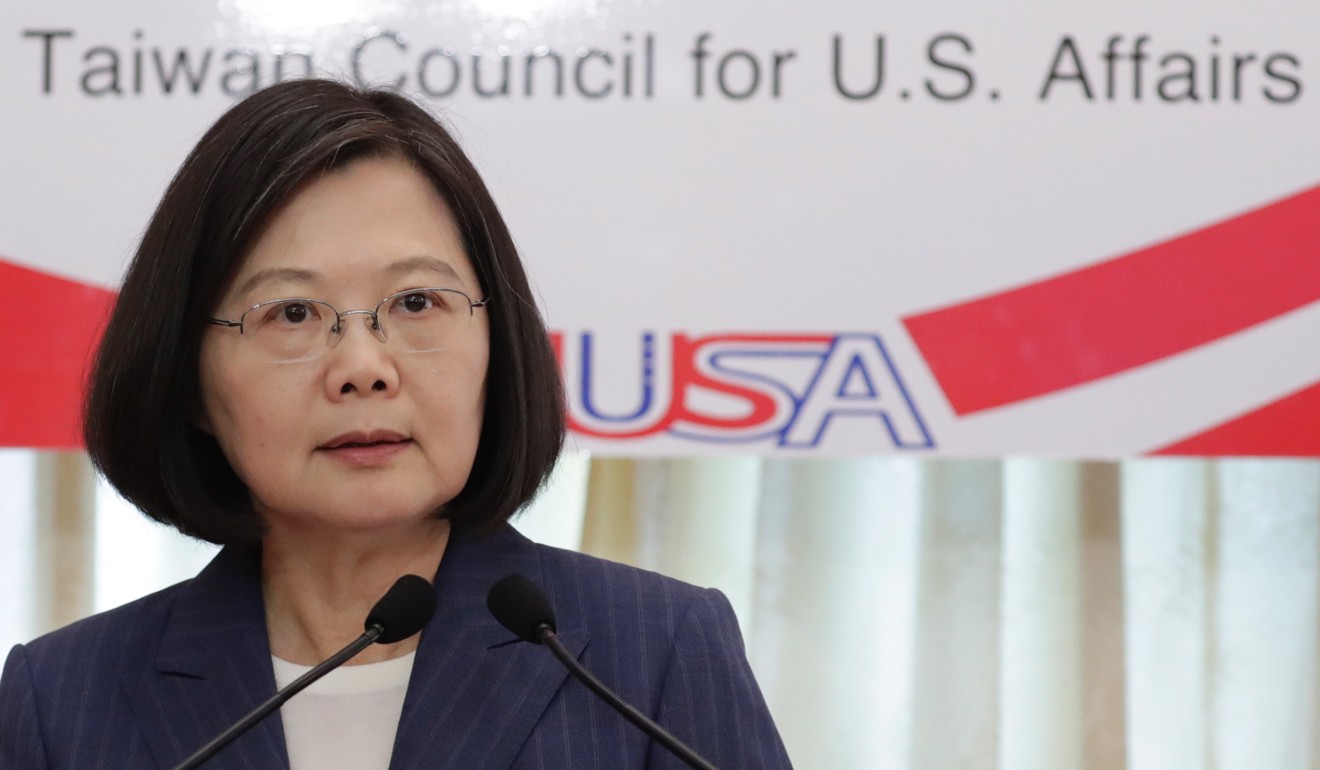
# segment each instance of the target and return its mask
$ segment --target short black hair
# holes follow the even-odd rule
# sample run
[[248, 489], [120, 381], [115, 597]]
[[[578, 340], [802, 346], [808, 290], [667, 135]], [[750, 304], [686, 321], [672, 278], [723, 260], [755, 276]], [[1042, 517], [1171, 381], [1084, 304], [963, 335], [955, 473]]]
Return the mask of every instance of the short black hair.
[[490, 297], [490, 347], [481, 436], [466, 487], [437, 513], [458, 528], [489, 530], [508, 520], [545, 482], [561, 450], [565, 431], [564, 399], [558, 364], [513, 240], [485, 184], [453, 136], [426, 109], [394, 91], [359, 88], [331, 80], [306, 79], [281, 83], [258, 91], [231, 108], [205, 133], [170, 183], [148, 225], [124, 281], [95, 360], [85, 404], [84, 435], [92, 461], [121, 494], [149, 516], [192, 536], [219, 544], [255, 543], [267, 529], [252, 505], [250, 495], [213, 438], [196, 426], [200, 408], [199, 350], [206, 323], [248, 251], [274, 212], [308, 179], [361, 158], [395, 157], [407, 160], [429, 178], [452, 212], [483, 291]]

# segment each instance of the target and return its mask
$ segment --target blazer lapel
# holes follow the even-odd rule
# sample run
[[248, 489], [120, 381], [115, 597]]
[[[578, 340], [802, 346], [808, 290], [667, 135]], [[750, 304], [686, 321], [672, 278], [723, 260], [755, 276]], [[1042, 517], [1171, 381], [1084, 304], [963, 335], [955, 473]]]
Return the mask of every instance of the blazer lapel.
[[[485, 605], [486, 592], [500, 577], [517, 572], [546, 585], [535, 545], [508, 526], [493, 536], [453, 536], [436, 577], [437, 612], [421, 636], [395, 742], [391, 770], [507, 770], [568, 674], [547, 648], [519, 641], [492, 618]], [[260, 585], [259, 553], [226, 547], [206, 569], [183, 588], [165, 623], [153, 670], [126, 677], [122, 686], [158, 768], [168, 770], [234, 723], [275, 691]], [[206, 770], [233, 768], [289, 768], [280, 716], [274, 713], [211, 759]], [[573, 655], [580, 656], [590, 640], [584, 628], [561, 625], [558, 635]]]
[[[391, 770], [419, 768], [454, 770], [506, 770], [568, 674], [547, 648], [520, 641], [497, 623], [488, 611], [485, 602], [488, 589], [504, 575], [519, 573], [545, 584], [535, 545], [509, 527], [492, 536], [453, 536], [436, 577], [437, 612], [422, 634], [396, 738]], [[559, 628], [559, 636], [572, 653], [579, 657], [589, 640], [584, 628]]]
[[[161, 768], [171, 768], [225, 730], [276, 691], [266, 629], [260, 582], [259, 553], [227, 547], [182, 590], [165, 623], [153, 670], [124, 679], [123, 690], [139, 722], [156, 764]], [[279, 714], [275, 712], [220, 752], [204, 766], [209, 770], [229, 768], [288, 768], [288, 761]]]

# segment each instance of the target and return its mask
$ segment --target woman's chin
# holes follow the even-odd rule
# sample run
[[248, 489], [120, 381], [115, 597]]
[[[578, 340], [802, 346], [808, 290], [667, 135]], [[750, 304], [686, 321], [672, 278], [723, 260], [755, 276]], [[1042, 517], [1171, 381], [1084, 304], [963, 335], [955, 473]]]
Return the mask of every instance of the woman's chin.
[[408, 504], [390, 500], [367, 499], [359, 500], [337, 501], [332, 505], [296, 513], [269, 513], [267, 517], [273, 531], [285, 530], [300, 531], [312, 530], [319, 533], [342, 532], [346, 534], [363, 534], [424, 531], [444, 526], [435, 514], [439, 506], [418, 506], [415, 502]]

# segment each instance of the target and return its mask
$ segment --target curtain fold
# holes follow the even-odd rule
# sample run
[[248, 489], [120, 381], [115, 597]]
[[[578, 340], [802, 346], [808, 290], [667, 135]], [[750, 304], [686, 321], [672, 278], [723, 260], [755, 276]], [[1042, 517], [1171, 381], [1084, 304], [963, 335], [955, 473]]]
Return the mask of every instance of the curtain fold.
[[1158, 768], [1210, 768], [1207, 724], [1211, 671], [1207, 630], [1212, 613], [1213, 579], [1210, 557], [1214, 535], [1214, 465], [1203, 461], [1178, 459], [1155, 462], [1131, 461], [1122, 462], [1121, 489], [1126, 658], [1127, 727], [1130, 738], [1128, 766], [1134, 770], [1154, 770]]
[[1001, 568], [1003, 505], [1003, 482], [1000, 462], [987, 460], [922, 462], [922, 517], [919, 576], [920, 595], [914, 632], [916, 648], [911, 768], [972, 768], [996, 766], [999, 750]]
[[1212, 747], [1218, 770], [1245, 770], [1265, 767], [1310, 770], [1315, 731], [1315, 670], [1317, 590], [1317, 547], [1320, 543], [1320, 475], [1310, 463], [1243, 460], [1217, 468], [1218, 536], [1212, 560], [1215, 578], [1215, 616], [1208, 630], [1213, 640]]

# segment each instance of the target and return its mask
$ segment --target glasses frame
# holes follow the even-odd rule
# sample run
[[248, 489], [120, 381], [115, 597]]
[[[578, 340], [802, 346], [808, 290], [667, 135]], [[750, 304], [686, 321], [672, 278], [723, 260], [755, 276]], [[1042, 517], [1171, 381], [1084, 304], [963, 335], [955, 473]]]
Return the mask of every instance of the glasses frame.
[[[251, 312], [273, 305], [294, 302], [313, 303], [327, 307], [335, 316], [335, 322], [330, 328], [330, 335], [327, 339], [325, 350], [331, 349], [342, 336], [344, 318], [355, 315], [364, 315], [370, 318], [369, 330], [383, 344], [388, 344], [388, 337], [379, 319], [380, 310], [388, 303], [401, 297], [420, 292], [441, 292], [461, 296], [469, 304], [469, 317], [474, 317], [476, 308], [486, 308], [490, 301], [489, 297], [474, 301], [465, 291], [443, 287], [413, 287], [396, 292], [382, 299], [373, 310], [363, 309], [353, 309], [340, 311], [327, 301], [308, 297], [292, 297], [269, 300], [258, 303], [247, 308], [242, 312], [237, 320], [214, 317], [208, 319], [208, 323], [228, 328], [238, 328], [241, 335], [244, 334], [246, 316]], [[310, 359], [296, 359], [299, 360], [312, 360], [318, 356], [314, 356]]]

